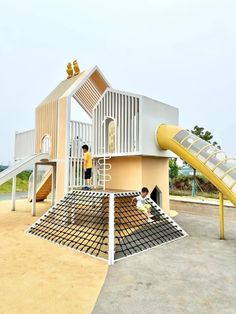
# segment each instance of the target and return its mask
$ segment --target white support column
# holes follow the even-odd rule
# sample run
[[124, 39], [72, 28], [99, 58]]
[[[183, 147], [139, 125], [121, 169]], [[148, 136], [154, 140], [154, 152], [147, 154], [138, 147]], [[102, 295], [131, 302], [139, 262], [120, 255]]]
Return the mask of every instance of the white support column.
[[104, 153], [103, 158], [103, 190], [105, 190], [106, 186], [106, 116], [103, 121], [104, 137], [104, 150], [103, 155]]
[[67, 126], [66, 131], [66, 136], [65, 155], [65, 171], [64, 188], [64, 194], [67, 194], [69, 190], [69, 158], [70, 140], [70, 129], [71, 111], [71, 98], [68, 98], [67, 101], [67, 105], [66, 114], [67, 112], [66, 123]]
[[54, 164], [52, 167], [52, 192], [51, 201], [52, 207], [55, 203], [55, 187], [56, 171], [56, 167]]
[[33, 188], [32, 203], [32, 216], [35, 216], [36, 214], [36, 197], [37, 181], [37, 163], [34, 163], [33, 170]]
[[111, 193], [109, 196], [109, 239], [108, 248], [109, 246], [108, 255], [108, 263], [109, 265], [113, 265], [114, 263], [114, 253], [115, 255], [114, 244], [115, 240], [114, 233], [115, 235], [114, 226], [115, 222], [114, 221], [114, 193]]
[[16, 193], [16, 176], [13, 176], [12, 181], [12, 211], [15, 211], [15, 207]]

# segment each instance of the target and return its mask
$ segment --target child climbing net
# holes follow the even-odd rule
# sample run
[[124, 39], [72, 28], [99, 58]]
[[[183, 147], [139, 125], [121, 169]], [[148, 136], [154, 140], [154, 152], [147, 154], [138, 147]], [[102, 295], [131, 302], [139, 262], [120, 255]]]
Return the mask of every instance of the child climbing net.
[[147, 222], [153, 222], [152, 218], [153, 216], [151, 213], [151, 205], [146, 203], [146, 198], [149, 192], [148, 188], [147, 187], [143, 187], [139, 196], [133, 198], [131, 202], [131, 205], [135, 205], [138, 211], [146, 215], [147, 218]]

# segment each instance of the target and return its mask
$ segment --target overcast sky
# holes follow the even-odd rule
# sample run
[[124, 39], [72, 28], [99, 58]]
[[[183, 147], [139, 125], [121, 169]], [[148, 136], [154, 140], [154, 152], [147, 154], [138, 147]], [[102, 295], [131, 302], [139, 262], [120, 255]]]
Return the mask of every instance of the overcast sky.
[[34, 109], [59, 82], [66, 77], [65, 69], [67, 62], [77, 58], [82, 69], [98, 64], [108, 80], [114, 88], [142, 94], [180, 108], [180, 126], [191, 129], [196, 124], [204, 127], [213, 133], [215, 139], [228, 154], [236, 157], [236, 94], [236, 1], [180, 0], [138, 0], [134, 1], [122, 0], [117, 1], [107, 0], [92, 1], [69, 0], [11, 1], [0, 1], [0, 36], [1, 40], [0, 59], [1, 79], [0, 90], [0, 163], [7, 163], [13, 159], [14, 137], [15, 132], [34, 128]]

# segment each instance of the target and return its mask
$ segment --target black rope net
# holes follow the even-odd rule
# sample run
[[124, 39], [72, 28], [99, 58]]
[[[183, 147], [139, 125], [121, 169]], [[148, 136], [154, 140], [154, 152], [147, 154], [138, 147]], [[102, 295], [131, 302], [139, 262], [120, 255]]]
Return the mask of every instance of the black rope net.
[[121, 193], [115, 195], [115, 260], [128, 256], [177, 239], [185, 236], [186, 234], [171, 218], [166, 215], [160, 207], [149, 198], [146, 199], [146, 203], [151, 205], [151, 213], [153, 216], [150, 223], [148, 221], [146, 215], [138, 211], [136, 207], [131, 205], [132, 198], [138, 196], [140, 193], [129, 193], [125, 196]]
[[[72, 191], [66, 195], [63, 199], [52, 207], [27, 230], [27, 233], [88, 254], [104, 259], [108, 260], [109, 242], [109, 199], [110, 193], [106, 192], [80, 191]], [[187, 234], [148, 197], [147, 203], [151, 205], [152, 221], [148, 222], [146, 216], [138, 211], [135, 206], [130, 205], [132, 198], [138, 196], [139, 192], [123, 192], [114, 194], [114, 233], [114, 237], [110, 239], [114, 242], [114, 259], [116, 260], [168, 242], [182, 237]]]
[[27, 230], [27, 233], [34, 235], [88, 254], [105, 259], [108, 259], [108, 229], [109, 195], [106, 193], [98, 193], [83, 191], [74, 191], [69, 193], [58, 203], [50, 209], [33, 225]]

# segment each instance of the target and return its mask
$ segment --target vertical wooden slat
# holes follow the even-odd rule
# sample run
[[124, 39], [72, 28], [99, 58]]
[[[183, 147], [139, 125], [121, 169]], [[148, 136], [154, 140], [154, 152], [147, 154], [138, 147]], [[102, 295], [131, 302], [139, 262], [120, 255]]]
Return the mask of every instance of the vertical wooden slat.
[[137, 150], [138, 152], [140, 148], [139, 146], [140, 140], [139, 135], [140, 137], [139, 127], [140, 129], [140, 107], [139, 100], [137, 97], [137, 126], [136, 130], [137, 146]]
[[130, 114], [130, 98], [132, 97], [127, 96], [127, 106], [126, 110], [127, 114], [127, 153], [131, 152], [130, 151], [130, 133], [131, 129], [130, 120], [131, 119]]
[[127, 113], [126, 109], [127, 105], [127, 98], [125, 94], [123, 97], [123, 106], [124, 110], [123, 111], [124, 127], [124, 153], [128, 152], [127, 151]]
[[130, 126], [131, 124], [130, 131], [130, 152], [133, 152], [133, 120], [134, 116], [133, 107], [133, 97], [130, 97], [130, 113], [131, 111], [130, 118]]

